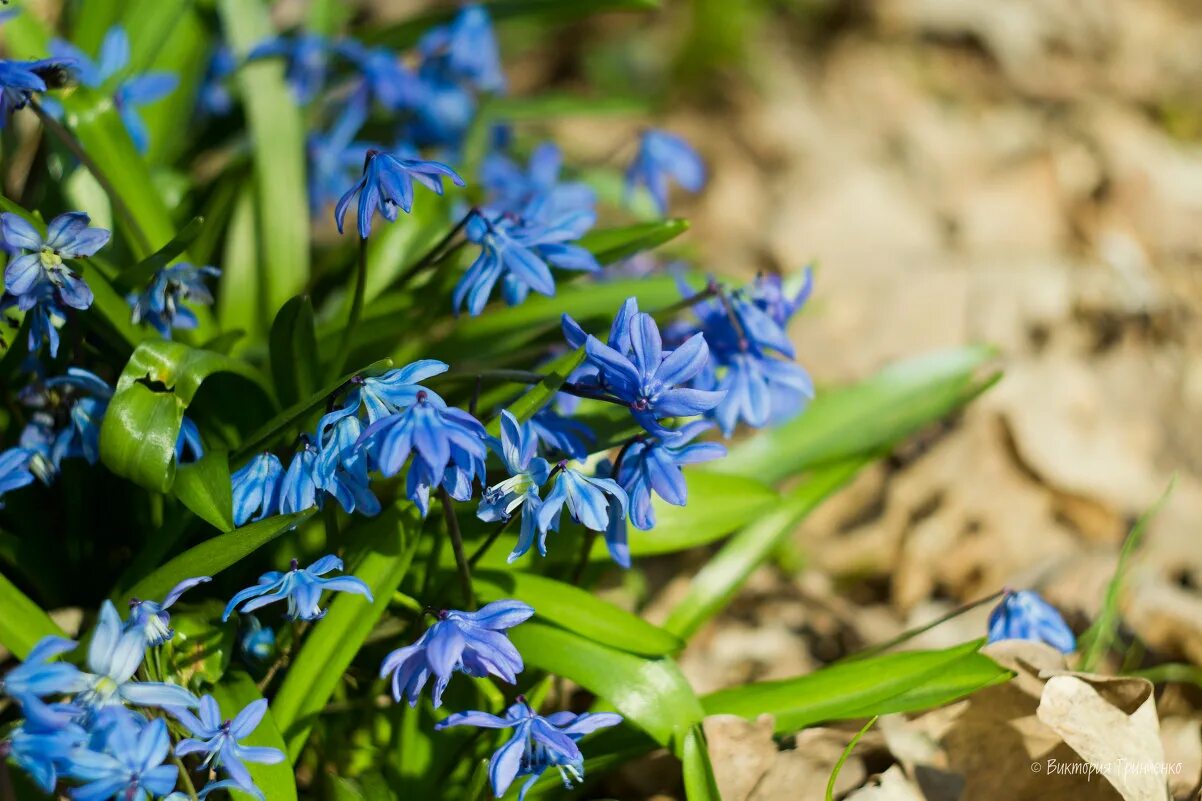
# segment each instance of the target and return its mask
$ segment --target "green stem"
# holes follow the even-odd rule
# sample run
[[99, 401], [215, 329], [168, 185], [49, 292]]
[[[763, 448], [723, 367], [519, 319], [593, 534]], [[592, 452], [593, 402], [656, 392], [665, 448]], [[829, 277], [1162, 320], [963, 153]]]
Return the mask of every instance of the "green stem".
[[357, 262], [356, 279], [348, 320], [335, 357], [331, 365], [332, 377], [340, 375], [344, 370], [351, 351], [353, 335], [361, 319], [364, 305], [367, 277], [367, 239], [360, 239], [360, 244]]
[[427, 268], [446, 258], [464, 244], [460, 243], [452, 247], [448, 247], [453, 239], [466, 225], [476, 211], [472, 209], [440, 240], [416, 262], [402, 273], [393, 284], [393, 288], [398, 289], [407, 285], [414, 277]]
[[198, 797], [196, 789], [189, 772], [186, 767], [181, 758], [172, 751], [171, 755], [171, 759], [178, 769], [185, 790], [191, 801], [197, 801]]
[[475, 601], [471, 576], [471, 569], [465, 554], [463, 541], [457, 518], [454, 511], [452, 500], [444, 487], [440, 487], [439, 492], [448, 531], [451, 540], [461, 586], [467, 607], [470, 611], [475, 608]]
[[922, 634], [952, 619], [999, 598], [1007, 591], [1003, 589], [985, 597], [961, 606], [922, 626], [908, 630], [885, 642], [877, 644], [837, 661], [844, 662], [857, 661], [881, 653]]
[[36, 100], [30, 99], [29, 106], [39, 118], [45, 128], [63, 144], [92, 175], [105, 192], [116, 211], [124, 219], [143, 250], [147, 253], [151, 252], [152, 246], [147, 236], [105, 172], [100, 167], [86, 152], [69, 130], [47, 113]]

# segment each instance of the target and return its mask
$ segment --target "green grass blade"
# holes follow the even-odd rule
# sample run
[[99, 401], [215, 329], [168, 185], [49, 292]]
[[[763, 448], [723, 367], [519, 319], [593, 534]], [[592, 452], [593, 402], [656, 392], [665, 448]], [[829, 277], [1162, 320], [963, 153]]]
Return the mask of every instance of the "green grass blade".
[[43, 637], [51, 635], [66, 636], [60, 627], [35, 603], [24, 594], [4, 576], [0, 573], [0, 608], [3, 612], [0, 616], [0, 644], [22, 660]]
[[834, 792], [837, 779], [844, 765], [858, 743], [877, 721], [879, 716], [873, 716], [856, 734], [846, 747], [835, 764], [826, 786], [825, 797], [827, 801], [834, 801]]

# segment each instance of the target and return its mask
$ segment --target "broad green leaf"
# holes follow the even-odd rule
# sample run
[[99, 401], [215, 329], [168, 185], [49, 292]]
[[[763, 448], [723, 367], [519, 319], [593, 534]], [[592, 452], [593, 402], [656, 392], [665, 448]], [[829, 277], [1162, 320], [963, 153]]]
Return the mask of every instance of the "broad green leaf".
[[685, 737], [681, 757], [685, 795], [688, 801], [721, 801], [721, 795], [718, 789], [710, 760], [705, 737], [701, 725], [699, 724], [691, 728]]
[[173, 484], [176, 470], [175, 448], [185, 411], [203, 382], [214, 373], [229, 373], [244, 379], [250, 387], [257, 387], [263, 404], [269, 404], [258, 373], [243, 361], [210, 351], [195, 349], [178, 342], [154, 340], [140, 344], [122, 371], [102, 423], [100, 437], [101, 459], [113, 472], [157, 492], [167, 492]]
[[359, 595], [340, 593], [333, 599], [327, 613], [306, 638], [303, 646], [290, 665], [283, 682], [272, 701], [272, 713], [287, 739], [287, 752], [293, 763], [298, 759], [317, 715], [327, 702], [373, 627], [386, 610], [393, 594], [406, 574], [416, 549], [419, 524], [411, 517], [412, 507], [404, 514], [391, 507], [363, 525], [362, 538], [368, 545], [363, 557], [350, 565], [348, 570], [368, 585], [374, 597], [372, 602]]
[[591, 251], [602, 265], [611, 264], [643, 251], [650, 250], [673, 239], [688, 230], [688, 221], [683, 219], [668, 219], [658, 221], [636, 224], [619, 228], [595, 229], [589, 232], [579, 240], [578, 244]]
[[66, 636], [59, 626], [37, 605], [12, 584], [7, 578], [0, 574], [0, 608], [3, 612], [0, 616], [0, 644], [23, 660], [41, 638], [49, 635]]
[[382, 374], [392, 367], [391, 359], [382, 359], [359, 370], [347, 374], [306, 399], [282, 411], [250, 435], [231, 456], [231, 464], [237, 465], [251, 455], [270, 445], [278, 436], [291, 427], [298, 424], [318, 409], [324, 406], [332, 395], [346, 384], [355, 376], [372, 376]]
[[[297, 792], [293, 768], [286, 759], [280, 763], [269, 765], [248, 762], [247, 767], [255, 784], [269, 801], [297, 801]], [[249, 704], [261, 699], [262, 695], [249, 675], [239, 670], [228, 674], [222, 682], [213, 689], [212, 693], [221, 710], [223, 720], [229, 720]], [[272, 712], [268, 710], [259, 725], [242, 743], [249, 746], [269, 747], [285, 752], [285, 744]], [[235, 790], [230, 792], [235, 801], [250, 801], [255, 796]]]
[[794, 420], [763, 431], [732, 448], [728, 456], [712, 465], [716, 472], [755, 476], [769, 484], [785, 479], [807, 467], [881, 449], [958, 409], [993, 384], [999, 373], [981, 379], [979, 372], [995, 353], [987, 347], [966, 347], [933, 353], [891, 365], [867, 381], [842, 389], [820, 392], [806, 411]]
[[[862, 718], [897, 708], [888, 706], [904, 694], [934, 680], [950, 683], [959, 669], [978, 677], [981, 663], [975, 659], [982, 640], [970, 642], [944, 650], [895, 653], [831, 666], [797, 678], [749, 684], [712, 693], [702, 699], [707, 715], [730, 714], [753, 719], [765, 713], [774, 715], [776, 733], [790, 733], [818, 722]], [[1003, 680], [1012, 674], [994, 664], [994, 675]]]
[[272, 325], [269, 340], [271, 370], [277, 395], [282, 405], [292, 405], [313, 394], [320, 386], [319, 362], [312, 302], [306, 294], [292, 298], [280, 308]]
[[694, 577], [687, 594], [670, 613], [664, 624], [665, 629], [686, 639], [730, 601], [757, 567], [765, 562], [792, 533], [796, 525], [820, 503], [849, 481], [866, 462], [866, 457], [836, 464], [816, 470], [798, 487], [788, 492], [777, 509], [731, 537]]
[[478, 594], [487, 601], [515, 598], [529, 604], [536, 610], [536, 618], [551, 623], [594, 641], [624, 651], [645, 656], [661, 656], [678, 652], [685, 645], [679, 638], [608, 602], [585, 590], [569, 584], [535, 574], [518, 571], [480, 570], [473, 575], [473, 582]]
[[[235, 73], [253, 146], [258, 219], [258, 237], [262, 261], [259, 275], [263, 281], [260, 314], [268, 316], [305, 287], [310, 273], [309, 214], [305, 176], [304, 130], [300, 111], [284, 76], [284, 65], [277, 60], [267, 60], [244, 65]], [[237, 56], [244, 57], [253, 46], [274, 34], [267, 5], [261, 0], [218, 0], [217, 9], [227, 41]]]
[[1008, 681], [1015, 674], [1001, 667], [996, 662], [978, 652], [964, 657], [936, 675], [886, 701], [867, 704], [859, 710], [851, 710], [848, 714], [851, 718], [873, 715], [895, 714], [921, 711], [946, 705], [986, 688]]
[[528, 668], [538, 668], [571, 680], [604, 699], [620, 712], [628, 722], [643, 730], [662, 745], [670, 747], [678, 756], [683, 752], [685, 735], [705, 715], [701, 705], [676, 663], [668, 657], [648, 659], [603, 645], [562, 629], [531, 620], [510, 630], [510, 639], [523, 656]]
[[235, 627], [219, 623], [224, 606], [220, 601], [210, 600], [197, 608], [171, 609], [171, 626], [176, 635], [164, 646], [166, 670], [177, 683], [197, 691], [204, 685], [217, 684], [228, 669], [236, 644], [237, 631]]
[[229, 531], [235, 528], [233, 518], [231, 477], [228, 461], [228, 453], [218, 450], [210, 450], [203, 458], [195, 462], [179, 466], [171, 492], [192, 512], [221, 531]]
[[246, 525], [229, 533], [218, 534], [175, 557], [138, 582], [126, 592], [115, 593], [114, 601], [123, 601], [133, 597], [148, 599], [161, 599], [177, 584], [184, 579], [199, 576], [212, 576], [239, 562], [266, 544], [303, 523], [316, 514], [315, 508], [287, 515], [279, 515]]

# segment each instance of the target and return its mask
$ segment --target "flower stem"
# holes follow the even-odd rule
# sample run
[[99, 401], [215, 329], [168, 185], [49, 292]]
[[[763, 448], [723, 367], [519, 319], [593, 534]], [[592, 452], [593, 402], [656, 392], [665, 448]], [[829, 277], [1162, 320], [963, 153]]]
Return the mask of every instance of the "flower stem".
[[477, 213], [473, 208], [440, 240], [416, 262], [404, 271], [395, 281], [394, 288], [403, 288], [419, 273], [442, 260], [463, 245], [463, 242], [451, 247], [450, 243], [455, 237], [466, 225], [473, 215]]
[[292, 636], [286, 651], [280, 654], [264, 676], [257, 684], [258, 689], [263, 693], [267, 688], [276, 674], [289, 663], [298, 646], [299, 640], [307, 628], [309, 622], [292, 620]]
[[839, 661], [855, 661], [881, 653], [924, 633], [956, 617], [997, 599], [1005, 594], [1006, 590], [1002, 589], [985, 597], [958, 607], [928, 623], [916, 628], [910, 629], [885, 642], [874, 645], [850, 655]]
[[360, 239], [355, 285], [347, 323], [340, 341], [339, 347], [331, 366], [333, 376], [340, 375], [344, 369], [350, 353], [354, 333], [361, 319], [364, 305], [367, 276], [367, 239]]
[[70, 131], [45, 111], [36, 100], [30, 98], [29, 106], [39, 118], [45, 128], [61, 142], [92, 175], [108, 196], [114, 208], [125, 220], [142, 249], [148, 254], [153, 248], [147, 236], [105, 172], [100, 167], [86, 152]]
[[188, 796], [191, 801], [197, 801], [198, 797], [196, 789], [189, 772], [181, 758], [174, 753], [174, 749], [171, 750], [171, 759], [178, 769], [185, 790]]
[[579, 585], [588, 566], [589, 558], [598, 534], [597, 532], [591, 529], [586, 529], [581, 551], [576, 565], [572, 574], [570, 583], [573, 585]]
[[708, 282], [706, 288], [692, 295], [654, 312], [655, 316], [664, 316], [688, 309], [694, 305], [717, 296], [722, 293], [721, 285], [714, 281]]
[[468, 566], [472, 568], [479, 562], [515, 518], [518, 515], [512, 515], [495, 528], [481, 544], [476, 549], [468, 559]]
[[444, 487], [440, 487], [439, 492], [445, 520], [452, 545], [462, 591], [469, 611], [475, 608], [475, 601], [471, 576], [471, 568], [465, 554], [463, 541], [457, 518], [454, 511], [452, 500]]

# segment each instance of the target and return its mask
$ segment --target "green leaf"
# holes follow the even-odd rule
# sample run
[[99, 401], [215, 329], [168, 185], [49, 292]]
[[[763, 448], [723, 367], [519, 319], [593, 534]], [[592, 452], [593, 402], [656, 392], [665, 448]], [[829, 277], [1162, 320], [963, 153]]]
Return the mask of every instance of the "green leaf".
[[235, 528], [232, 510], [232, 487], [227, 452], [211, 449], [201, 460], [179, 466], [171, 492], [192, 512], [221, 531], [229, 531]]
[[269, 340], [271, 370], [277, 394], [282, 404], [289, 405], [294, 404], [311, 395], [319, 388], [319, 362], [313, 306], [308, 295], [293, 297], [280, 308], [272, 325]]
[[[305, 287], [310, 273], [310, 236], [305, 175], [304, 129], [300, 110], [284, 77], [284, 65], [278, 60], [265, 60], [242, 65], [235, 74], [253, 147], [258, 219], [258, 236], [262, 258], [260, 274], [263, 283], [260, 314], [268, 316]], [[274, 34], [267, 5], [261, 0], [218, 0], [217, 9], [227, 41], [237, 57], [244, 57], [253, 46]]]
[[221, 257], [222, 274], [220, 278], [220, 290], [217, 300], [217, 316], [223, 330], [241, 329], [250, 332], [260, 330], [262, 295], [259, 285], [258, 262], [259, 240], [255, 222], [257, 214], [254, 188], [249, 181], [235, 192], [230, 219]]
[[453, 225], [448, 220], [453, 199], [460, 195], [454, 188], [448, 187], [447, 195], [439, 196], [426, 193], [415, 199], [412, 212], [393, 223], [377, 220], [368, 243], [368, 275], [365, 287], [365, 299], [369, 303], [386, 292], [405, 270], [437, 244]]
[[681, 756], [685, 794], [688, 801], [721, 801], [721, 795], [718, 789], [708, 751], [704, 734], [701, 725], [695, 725], [686, 735]]
[[0, 609], [4, 610], [0, 617], [0, 644], [21, 659], [25, 658], [39, 640], [48, 635], [66, 636], [59, 626], [36, 604], [13, 585], [7, 578], [0, 574]]
[[1124, 542], [1114, 574], [1108, 584], [1101, 610], [1094, 622], [1079, 640], [1078, 649], [1083, 655], [1078, 669], [1084, 672], [1092, 672], [1110, 648], [1116, 636], [1120, 620], [1119, 601], [1123, 582], [1130, 559], [1143, 540], [1143, 535], [1147, 526], [1158, 514], [1173, 492], [1176, 481], [1175, 474], [1158, 500], [1138, 518]]
[[269, 446], [283, 432], [297, 424], [327, 403], [330, 397], [354, 376], [373, 376], [382, 374], [391, 368], [393, 362], [389, 359], [382, 359], [359, 370], [347, 374], [318, 391], [308, 398], [282, 411], [250, 435], [246, 439], [231, 456], [231, 463], [236, 465], [251, 455]]
[[202, 685], [217, 684], [228, 669], [236, 644], [237, 632], [235, 627], [219, 624], [223, 608], [222, 602], [211, 600], [196, 608], [172, 609], [171, 626], [176, 635], [164, 646], [167, 672], [180, 684], [198, 691]]
[[981, 379], [977, 373], [995, 354], [986, 347], [966, 347], [933, 353], [891, 365], [870, 379], [847, 388], [820, 393], [805, 412], [793, 420], [762, 432], [732, 448], [727, 457], [713, 464], [713, 471], [754, 476], [768, 483], [778, 482], [812, 466], [882, 449], [963, 406], [994, 383], [999, 376], [998, 372]]
[[644, 251], [653, 249], [673, 239], [688, 230], [689, 224], [685, 219], [667, 219], [616, 228], [595, 229], [584, 235], [577, 244], [591, 251], [601, 264], [608, 265]]
[[851, 718], [875, 715], [897, 714], [922, 711], [946, 705], [986, 688], [1009, 681], [1014, 675], [1011, 671], [1001, 668], [996, 662], [980, 653], [974, 653], [963, 658], [945, 670], [898, 695], [885, 701], [870, 703], [858, 710], [851, 710], [848, 714]]
[[518, 571], [481, 570], [473, 574], [473, 582], [478, 594], [487, 602], [513, 597], [534, 607], [537, 618], [556, 625], [596, 642], [624, 651], [645, 656], [661, 656], [676, 653], [685, 645], [679, 638], [608, 602], [587, 591], [566, 583], [535, 574]]
[[[543, 380], [513, 401], [506, 409], [520, 422], [526, 422], [551, 402], [570, 374], [584, 361], [585, 353], [583, 347], [554, 360], [546, 366]], [[486, 425], [488, 433], [496, 438], [501, 436], [501, 415], [498, 415]]]
[[182, 255], [203, 230], [205, 220], [201, 217], [194, 217], [165, 245], [135, 265], [122, 272], [121, 279], [128, 289], [139, 289], [151, 279], [156, 272], [166, 267]]
[[287, 515], [278, 515], [242, 527], [228, 534], [218, 534], [177, 556], [138, 582], [126, 592], [114, 592], [114, 602], [122, 601], [132, 597], [156, 599], [163, 598], [176, 584], [189, 577], [212, 576], [239, 562], [266, 544], [308, 520], [316, 514], [316, 508]]
[[[819, 722], [852, 719], [884, 713], [897, 707], [889, 706], [906, 693], [934, 680], [950, 683], [960, 669], [977, 677], [981, 662], [973, 659], [984, 640], [978, 640], [943, 650], [896, 653], [834, 665], [797, 678], [749, 684], [712, 693], [702, 699], [707, 715], [732, 714], [752, 720], [764, 713], [774, 715], [776, 733], [789, 733]], [[993, 670], [1000, 681], [1010, 677], [1010, 673], [994, 664]]]
[[665, 629], [686, 639], [727, 604], [759, 565], [763, 564], [793, 532], [797, 524], [821, 502], [849, 481], [868, 460], [863, 457], [816, 470], [801, 485], [787, 493], [777, 509], [731, 537], [694, 577], [687, 594], [670, 613], [664, 624]]
[[[255, 784], [267, 799], [274, 801], [296, 801], [297, 795], [294, 770], [286, 760], [273, 765], [268, 765], [250, 762], [245, 763]], [[249, 704], [261, 699], [262, 695], [249, 675], [240, 671], [229, 673], [222, 682], [213, 689], [213, 696], [221, 708], [223, 720], [229, 720]], [[242, 743], [249, 746], [268, 747], [285, 752], [285, 744], [272, 712], [268, 710], [259, 725]], [[234, 789], [230, 794], [237, 801], [248, 801], [255, 797]]]
[[510, 639], [522, 654], [527, 666], [541, 669], [573, 681], [609, 702], [632, 724], [640, 728], [662, 745], [670, 747], [679, 756], [683, 752], [685, 735], [705, 715], [701, 705], [676, 663], [668, 657], [648, 659], [609, 647], [559, 628], [533, 621], [529, 621], [510, 630]]
[[272, 701], [272, 712], [278, 724], [286, 734], [288, 755], [293, 763], [298, 759], [317, 715], [327, 702], [368, 635], [387, 608], [392, 596], [407, 572], [416, 548], [419, 524], [412, 516], [412, 506], [402, 515], [394, 505], [362, 526], [362, 539], [369, 544], [364, 555], [350, 566], [350, 572], [368, 584], [374, 597], [372, 602], [359, 595], [340, 593], [335, 597], [326, 614], [307, 637], [298, 655], [294, 658], [278, 691]]
[[244, 362], [218, 353], [193, 348], [178, 342], [155, 340], [141, 343], [128, 361], [120, 377], [101, 426], [100, 441], [101, 459], [113, 472], [159, 493], [171, 489], [176, 473], [175, 448], [185, 411], [203, 382], [214, 373], [228, 373], [238, 376], [259, 389], [262, 402], [269, 404], [258, 373]]

